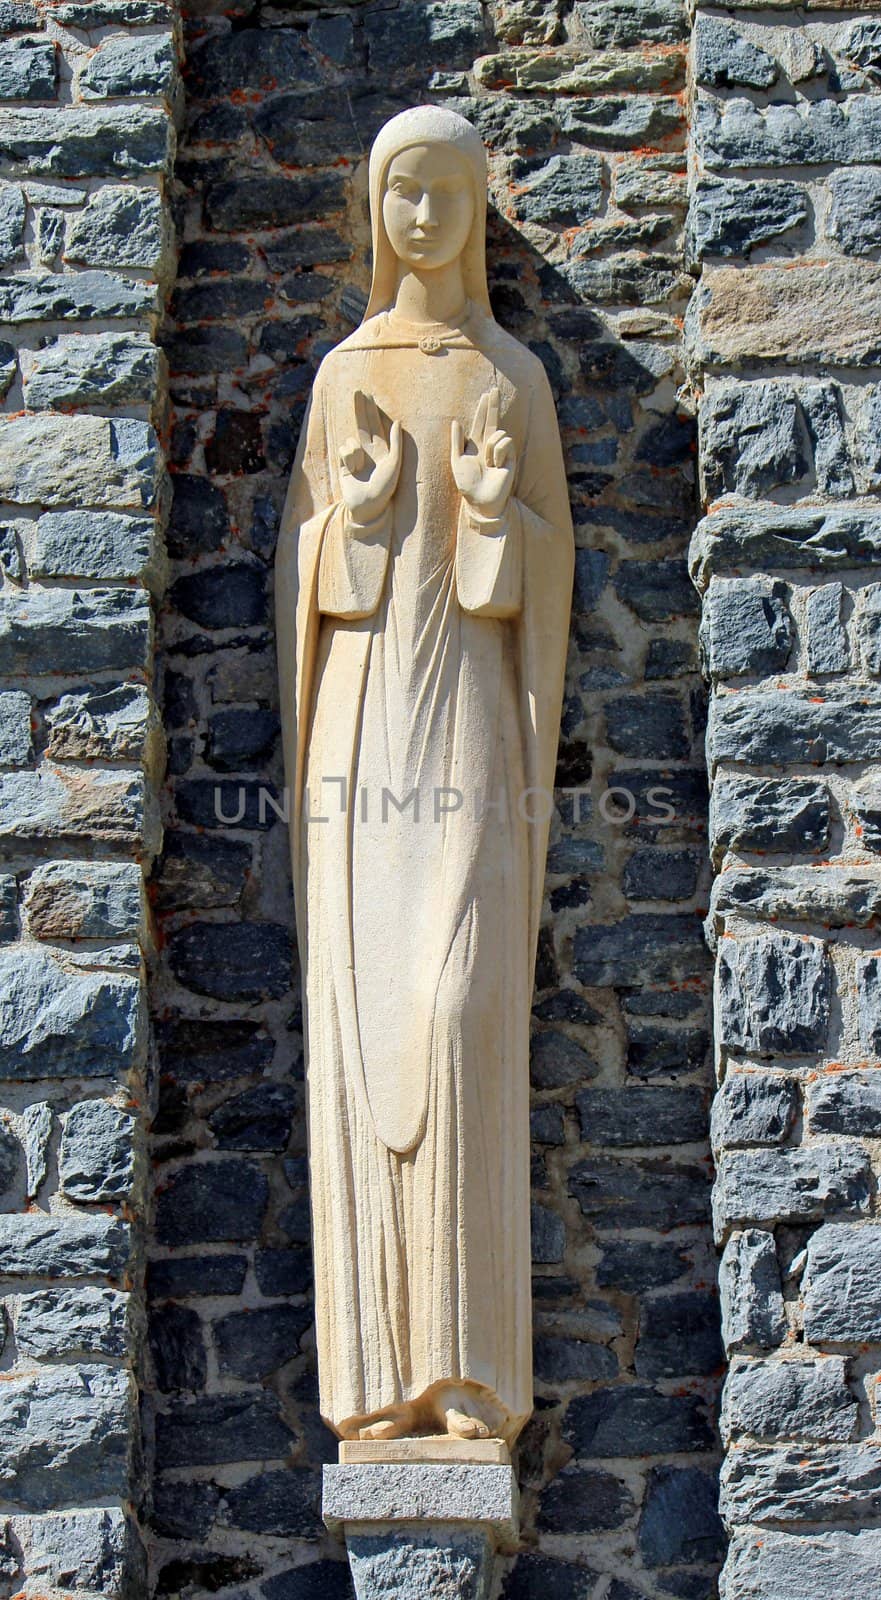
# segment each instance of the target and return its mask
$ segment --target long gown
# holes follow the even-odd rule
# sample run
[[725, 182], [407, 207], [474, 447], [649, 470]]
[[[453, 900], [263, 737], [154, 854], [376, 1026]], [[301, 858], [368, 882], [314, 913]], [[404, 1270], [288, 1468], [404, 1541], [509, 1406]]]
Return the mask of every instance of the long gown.
[[[296, 695], [296, 727], [286, 746], [295, 804], [294, 871], [306, 1001], [310, 1161], [321, 1406], [325, 1419], [342, 1435], [451, 1381], [477, 1385], [501, 1419], [498, 1431], [512, 1441], [532, 1407], [529, 1216], [528, 1027], [572, 572], [572, 533], [553, 403], [538, 360], [476, 308], [460, 329], [437, 329], [434, 350], [419, 348], [425, 333], [381, 312], [325, 358], [318, 375], [284, 518], [277, 596], [284, 696]], [[360, 388], [403, 425], [403, 463], [394, 497], [381, 522], [360, 536], [348, 524], [337, 477], [340, 446], [353, 432], [353, 394]], [[452, 418], [468, 430], [480, 397], [498, 386], [502, 426], [514, 441], [519, 466], [505, 518], [477, 528], [457, 492], [449, 461]]]

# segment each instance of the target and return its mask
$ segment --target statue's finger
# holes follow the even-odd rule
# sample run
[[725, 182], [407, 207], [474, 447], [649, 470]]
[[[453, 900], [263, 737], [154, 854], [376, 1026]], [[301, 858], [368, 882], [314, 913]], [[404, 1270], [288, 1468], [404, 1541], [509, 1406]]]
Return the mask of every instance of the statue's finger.
[[378, 440], [384, 445], [388, 442], [388, 430], [384, 425], [382, 415], [375, 399], [371, 394], [365, 397], [365, 408], [367, 424], [373, 439]]
[[464, 434], [462, 426], [458, 419], [453, 419], [451, 426], [451, 460], [454, 468], [464, 452]]
[[487, 436], [493, 435], [499, 429], [500, 399], [500, 392], [498, 386], [493, 386], [488, 393], [485, 417], [485, 432]]
[[400, 421], [396, 419], [391, 424], [389, 439], [389, 451], [395, 462], [399, 464], [401, 457], [402, 429]]
[[369, 424], [368, 413], [368, 397], [359, 389], [354, 392], [354, 411], [356, 428], [362, 448], [368, 450], [372, 442], [373, 435]]
[[485, 392], [478, 402], [471, 430], [471, 438], [479, 450], [484, 436], [488, 401], [488, 397]]

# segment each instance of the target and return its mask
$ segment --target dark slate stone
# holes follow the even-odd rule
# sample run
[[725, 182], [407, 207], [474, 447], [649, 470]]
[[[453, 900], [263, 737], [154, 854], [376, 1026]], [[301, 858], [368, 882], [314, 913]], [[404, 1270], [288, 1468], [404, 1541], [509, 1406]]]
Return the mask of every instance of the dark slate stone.
[[626, 862], [622, 877], [622, 889], [627, 898], [633, 900], [652, 900], [679, 901], [691, 899], [696, 891], [703, 858], [697, 851], [673, 851], [656, 848], [635, 849]]
[[545, 1265], [558, 1264], [564, 1259], [566, 1238], [565, 1223], [558, 1213], [546, 1206], [534, 1202], [531, 1207], [531, 1238], [533, 1263]]
[[207, 758], [211, 765], [222, 771], [236, 771], [262, 764], [271, 754], [279, 732], [279, 719], [275, 712], [264, 709], [231, 708], [217, 713], [208, 720], [208, 735]]
[[220, 1491], [216, 1484], [204, 1481], [168, 1480], [158, 1476], [152, 1485], [152, 1510], [149, 1525], [160, 1538], [203, 1540], [213, 1526], [220, 1497]]
[[745, 1073], [730, 1071], [715, 1098], [712, 1110], [712, 1135], [714, 1148], [782, 1143], [792, 1128], [799, 1105], [797, 1085], [792, 1079], [776, 1074], [753, 1072]]
[[592, 1600], [598, 1577], [597, 1572], [579, 1563], [530, 1552], [518, 1556], [505, 1581], [502, 1591], [503, 1600], [569, 1600]]
[[207, 1373], [207, 1360], [201, 1320], [195, 1311], [172, 1303], [152, 1308], [149, 1320], [149, 1345], [157, 1387], [162, 1394], [184, 1391], [197, 1392], [204, 1389]]
[[610, 1474], [599, 1470], [586, 1470], [570, 1465], [557, 1475], [541, 1495], [538, 1516], [538, 1526], [550, 1533], [565, 1533], [582, 1535], [618, 1528], [627, 1520], [635, 1508], [632, 1497], [624, 1484]]
[[533, 1107], [530, 1113], [530, 1125], [531, 1141], [535, 1143], [562, 1146], [565, 1142], [565, 1129], [563, 1108], [555, 1103]]
[[169, 552], [174, 557], [186, 558], [196, 554], [219, 549], [230, 534], [230, 525], [224, 497], [219, 487], [203, 477], [178, 473], [172, 477], [174, 495], [167, 537]]
[[276, 232], [260, 248], [269, 269], [274, 272], [283, 272], [318, 265], [328, 265], [349, 259], [352, 253], [351, 248], [336, 231], [325, 225], [306, 225]]
[[758, 779], [725, 774], [715, 781], [711, 796], [710, 829], [715, 847], [720, 852], [727, 849], [759, 851], [815, 852], [825, 848], [829, 840], [830, 804], [827, 786], [813, 779], [789, 778]]
[[222, 233], [248, 232], [253, 229], [263, 230], [317, 219], [342, 209], [345, 201], [345, 184], [341, 174], [334, 172], [314, 173], [306, 172], [288, 177], [252, 175], [209, 185], [205, 200], [206, 217], [209, 227]]
[[648, 1297], [641, 1305], [639, 1331], [635, 1353], [635, 1370], [640, 1377], [652, 1379], [712, 1374], [721, 1370], [724, 1360], [720, 1329], [720, 1309], [717, 1297], [704, 1292], [684, 1292]]
[[877, 153], [881, 108], [875, 94], [851, 94], [843, 104], [828, 97], [801, 101], [794, 105], [782, 101], [761, 109], [742, 97], [731, 98], [720, 106], [700, 102], [696, 108], [695, 127], [697, 142], [704, 160], [710, 166], [782, 167], [823, 163], [848, 165], [873, 161]]
[[[21, 254], [26, 212], [26, 205], [23, 192], [18, 185], [4, 183], [0, 188], [0, 265], [5, 265]], [[9, 357], [4, 357], [4, 361], [8, 361]]]
[[421, 76], [428, 60], [434, 70], [468, 69], [487, 44], [482, 8], [477, 0], [430, 0], [426, 3], [391, 12], [380, 8], [368, 10], [365, 21], [369, 68], [373, 74], [400, 74], [414, 71]]
[[246, 1020], [222, 1021], [173, 1018], [157, 1020], [155, 1028], [162, 1072], [178, 1083], [204, 1085], [226, 1079], [260, 1074], [272, 1060], [275, 1045], [259, 1023]]
[[233, 562], [207, 568], [178, 578], [172, 586], [169, 595], [170, 604], [185, 617], [208, 629], [216, 630], [253, 626], [266, 622], [268, 614], [265, 570], [250, 563]]
[[687, 38], [687, 21], [678, 0], [581, 0], [577, 7], [578, 20], [596, 48], [638, 46], [647, 42], [676, 43]]
[[292, 949], [290, 932], [286, 927], [275, 924], [237, 922], [231, 923], [194, 922], [178, 930], [169, 941], [169, 961], [175, 977], [186, 987], [214, 999], [252, 1003], [264, 999], [282, 997], [290, 988], [292, 980]]
[[270, 92], [282, 85], [286, 88], [305, 87], [322, 84], [324, 75], [318, 62], [298, 31], [291, 28], [249, 28], [245, 27], [196, 41], [187, 53], [187, 88], [196, 99], [225, 98], [240, 91]]
[[29, 171], [30, 175], [79, 178], [94, 175], [117, 175], [129, 178], [138, 173], [165, 169], [169, 160], [171, 121], [165, 109], [123, 105], [104, 107], [26, 108], [18, 113], [5, 113], [0, 141], [0, 162]]
[[221, 1516], [222, 1523], [249, 1532], [289, 1538], [319, 1539], [323, 1533], [320, 1512], [321, 1485], [319, 1473], [311, 1470], [289, 1466], [281, 1470], [260, 1473], [247, 1479], [225, 1492]]
[[810, 1124], [812, 1130], [873, 1138], [881, 1137], [881, 1084], [873, 1071], [844, 1073], [836, 1069], [827, 1076], [821, 1076], [810, 1087]]
[[57, 82], [56, 48], [54, 42], [44, 38], [7, 38], [0, 47], [0, 101], [46, 101], [55, 99]]
[[261, 1573], [261, 1566], [250, 1556], [235, 1556], [210, 1551], [170, 1560], [160, 1567], [156, 1579], [155, 1594], [159, 1597], [197, 1591], [212, 1593], [224, 1589], [230, 1589], [237, 1583], [243, 1583]]
[[545, 225], [577, 226], [600, 214], [604, 201], [604, 170], [602, 161], [598, 157], [586, 155], [556, 155], [516, 187], [511, 204], [513, 214], [518, 220]]
[[660, 1242], [654, 1238], [649, 1241], [604, 1241], [603, 1253], [596, 1267], [596, 1281], [599, 1288], [608, 1288], [627, 1293], [640, 1293], [652, 1288], [665, 1287], [682, 1276], [688, 1267], [688, 1259], [678, 1245]]
[[597, 1157], [574, 1163], [570, 1171], [568, 1191], [577, 1201], [583, 1214], [600, 1230], [642, 1227], [663, 1230], [696, 1222], [705, 1223], [710, 1211], [710, 1182], [707, 1172], [699, 1166], [677, 1166], [663, 1158], [639, 1161]]
[[606, 1380], [615, 1376], [618, 1370], [618, 1361], [613, 1351], [603, 1345], [573, 1338], [538, 1336], [534, 1342], [534, 1372], [541, 1383], [554, 1384], [562, 1382]]
[[838, 384], [808, 384], [802, 389], [800, 397], [813, 450], [814, 468], [818, 489], [824, 495], [853, 496], [855, 486], [850, 464], [850, 451], [844, 425], [844, 409], [841, 391]]
[[277, 1151], [286, 1149], [290, 1135], [296, 1098], [292, 1085], [284, 1083], [265, 1083], [246, 1090], [219, 1105], [208, 1117], [208, 1123], [218, 1148], [226, 1150]]
[[250, 474], [264, 470], [266, 463], [263, 447], [262, 425], [260, 415], [235, 409], [222, 409], [217, 412], [214, 433], [205, 443], [204, 452], [207, 469], [210, 473], [231, 476]]
[[583, 1141], [602, 1147], [654, 1146], [705, 1141], [707, 1134], [707, 1110], [703, 1090], [694, 1087], [635, 1086], [624, 1088], [587, 1088], [576, 1097]]
[[261, 1586], [260, 1592], [265, 1600], [353, 1600], [353, 1593], [348, 1564], [346, 1560], [321, 1560], [299, 1565], [285, 1572], [277, 1574]]
[[[658, 467], [668, 467], [690, 462], [696, 454], [696, 423], [694, 417], [678, 413], [671, 413], [651, 423], [644, 432], [634, 455], [634, 460]], [[666, 563], [659, 563], [660, 568]]]
[[650, 1470], [647, 1491], [639, 1526], [639, 1546], [645, 1565], [651, 1568], [667, 1566], [679, 1561], [714, 1562], [723, 1555], [725, 1547], [724, 1531], [717, 1509], [717, 1487], [715, 1476], [692, 1467], [657, 1466]]
[[534, 1034], [532, 1042], [530, 1075], [533, 1085], [540, 1089], [561, 1088], [573, 1083], [580, 1083], [595, 1076], [598, 1069], [596, 1063], [580, 1045], [557, 1029], [544, 1029]]
[[235, 826], [251, 831], [270, 829], [285, 814], [284, 799], [273, 784], [260, 780], [214, 778], [210, 779], [185, 779], [175, 786], [175, 799], [179, 819], [197, 828], [214, 829]]
[[249, 1380], [260, 1380], [290, 1361], [299, 1353], [299, 1340], [312, 1322], [311, 1310], [279, 1304], [234, 1312], [214, 1323], [213, 1334], [221, 1373]]
[[248, 353], [248, 341], [244, 334], [232, 328], [210, 326], [189, 328], [179, 333], [167, 333], [162, 342], [171, 369], [179, 383], [183, 376], [204, 376], [234, 372], [246, 365]]
[[188, 908], [206, 909], [210, 907], [236, 904], [243, 890], [251, 864], [251, 850], [247, 843], [215, 836], [166, 830], [162, 855], [152, 884], [152, 901], [157, 910], [178, 911]]
[[722, 940], [718, 958], [719, 1030], [721, 1041], [730, 1048], [767, 1055], [808, 1052], [823, 1048], [829, 1024], [832, 977], [829, 961], [822, 942], [785, 933], [772, 932], [754, 937]]
[[668, 693], [648, 693], [643, 695], [625, 695], [605, 703], [605, 718], [608, 741], [614, 750], [623, 755], [660, 760], [685, 758], [690, 754], [691, 744], [685, 721], [684, 707], [678, 696]]
[[170, 32], [158, 34], [103, 40], [101, 45], [88, 59], [79, 79], [80, 93], [85, 100], [143, 95], [159, 97], [171, 95], [177, 72], [177, 61], [175, 43]]
[[874, 167], [835, 171], [829, 175], [830, 206], [827, 220], [827, 232], [846, 254], [860, 256], [869, 255], [881, 248], [881, 174]]
[[177, 1467], [210, 1465], [288, 1458], [294, 1436], [280, 1416], [278, 1399], [266, 1390], [253, 1393], [222, 1394], [200, 1397], [189, 1405], [179, 1404], [169, 1413], [159, 1413], [156, 1418], [156, 1457], [167, 1470]]
[[777, 769], [789, 764], [804, 763], [813, 765], [875, 760], [881, 757], [881, 699], [866, 688], [811, 686], [810, 692], [793, 688], [778, 692], [748, 689], [712, 699], [707, 740], [709, 758], [713, 763], [734, 762], [750, 766], [770, 764]]
[[156, 1234], [160, 1243], [167, 1245], [250, 1240], [258, 1235], [268, 1204], [269, 1190], [266, 1176], [254, 1163], [229, 1158], [222, 1160], [179, 1168], [158, 1190], [156, 1211]]
[[690, 577], [684, 560], [678, 558], [650, 562], [624, 561], [619, 568], [614, 585], [619, 599], [631, 608], [642, 621], [657, 622], [700, 613], [700, 601]]
[[697, 82], [705, 86], [730, 88], [740, 86], [762, 89], [770, 88], [778, 79], [779, 65], [768, 53], [740, 34], [735, 27], [716, 17], [702, 12], [695, 22], [695, 73]]
[[147, 1272], [147, 1288], [151, 1300], [172, 1297], [178, 1299], [194, 1296], [240, 1295], [247, 1271], [247, 1258], [243, 1255], [178, 1256], [149, 1262]]
[[626, 1069], [629, 1075], [644, 1079], [691, 1073], [703, 1066], [710, 1044], [710, 1035], [702, 1028], [681, 1028], [671, 1031], [657, 1025], [633, 1023], [627, 1026], [627, 1040]]
[[709, 963], [699, 918], [686, 915], [635, 914], [617, 923], [606, 925], [583, 926], [576, 931], [574, 945], [576, 977], [587, 986], [639, 986], [658, 980], [677, 981], [701, 975], [708, 969]]
[[714, 1436], [706, 1417], [704, 1404], [698, 1395], [663, 1394], [644, 1385], [620, 1384], [572, 1399], [566, 1411], [562, 1431], [564, 1440], [572, 1447], [577, 1457], [618, 1457], [692, 1452], [713, 1448]]
[[255, 1258], [255, 1273], [261, 1293], [267, 1296], [300, 1295], [308, 1292], [312, 1285], [312, 1255], [308, 1246], [295, 1246], [288, 1248], [274, 1248], [257, 1251]]
[[[242, 318], [263, 310], [266, 304], [267, 290], [265, 283], [253, 279], [225, 276], [219, 279], [200, 282], [194, 285], [177, 287], [171, 298], [169, 310], [177, 322], [184, 323]], [[248, 413], [237, 413], [244, 418]]]

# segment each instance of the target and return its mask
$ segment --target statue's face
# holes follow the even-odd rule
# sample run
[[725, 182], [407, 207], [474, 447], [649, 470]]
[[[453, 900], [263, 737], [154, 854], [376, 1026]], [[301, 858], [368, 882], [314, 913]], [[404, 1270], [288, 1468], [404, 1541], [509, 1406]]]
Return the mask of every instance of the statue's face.
[[468, 239], [474, 216], [474, 194], [470, 170], [463, 158], [449, 146], [433, 144], [410, 147], [395, 156], [388, 169], [383, 205], [383, 218], [388, 238], [398, 258], [412, 268], [425, 270], [443, 268], [460, 256]]

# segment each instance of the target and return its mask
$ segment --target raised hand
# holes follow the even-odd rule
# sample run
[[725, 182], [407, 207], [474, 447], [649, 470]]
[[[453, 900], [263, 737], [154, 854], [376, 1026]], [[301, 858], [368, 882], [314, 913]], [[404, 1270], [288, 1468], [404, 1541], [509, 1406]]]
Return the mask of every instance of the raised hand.
[[343, 498], [352, 522], [361, 525], [372, 523], [381, 516], [394, 494], [399, 477], [402, 455], [401, 425], [399, 421], [390, 422], [372, 397], [357, 389], [354, 395], [354, 407], [357, 435], [347, 439], [340, 449], [340, 481]]
[[451, 465], [457, 487], [470, 506], [484, 519], [496, 519], [503, 514], [512, 489], [516, 467], [515, 449], [512, 439], [499, 427], [500, 393], [497, 386], [483, 395], [478, 403], [469, 439], [465, 439], [459, 420], [453, 420], [451, 434]]

